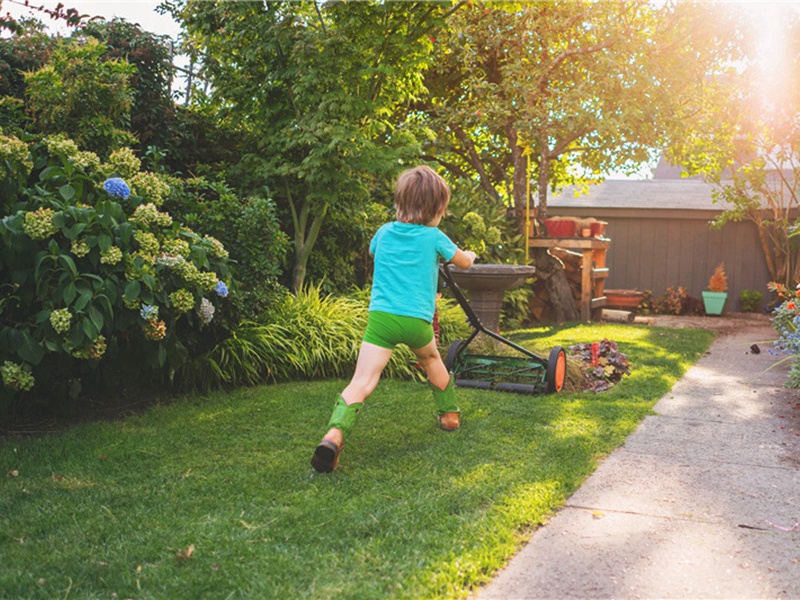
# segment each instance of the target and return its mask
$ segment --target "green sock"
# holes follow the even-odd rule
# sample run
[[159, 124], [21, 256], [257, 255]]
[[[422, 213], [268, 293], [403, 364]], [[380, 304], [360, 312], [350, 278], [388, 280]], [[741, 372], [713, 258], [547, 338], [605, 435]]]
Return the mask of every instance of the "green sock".
[[341, 431], [344, 439], [348, 437], [357, 420], [361, 407], [363, 403], [356, 403], [348, 405], [340, 394], [336, 399], [331, 417], [328, 425], [328, 429], [337, 428]]
[[461, 413], [457, 403], [457, 397], [455, 389], [454, 376], [450, 373], [450, 381], [445, 389], [441, 390], [429, 381], [427, 382], [431, 388], [437, 408], [438, 415], [442, 415], [450, 412]]

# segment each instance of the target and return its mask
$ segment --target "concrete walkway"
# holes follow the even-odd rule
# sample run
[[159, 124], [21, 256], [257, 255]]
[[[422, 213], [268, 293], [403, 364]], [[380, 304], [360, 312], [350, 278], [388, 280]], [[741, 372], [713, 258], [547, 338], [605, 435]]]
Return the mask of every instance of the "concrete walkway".
[[733, 316], [693, 322], [657, 323], [672, 326], [708, 326], [716, 321], [720, 334], [709, 351], [655, 407], [656, 415], [647, 417], [621, 448], [613, 451], [553, 518], [533, 534], [529, 543], [489, 585], [476, 592], [477, 599], [568, 598], [800, 598], [800, 525], [788, 532], [800, 519], [800, 394], [784, 387], [786, 368], [759, 375], [777, 359], [765, 350], [772, 344], [761, 343], [761, 354], [750, 354], [750, 344], [776, 338], [767, 320]]

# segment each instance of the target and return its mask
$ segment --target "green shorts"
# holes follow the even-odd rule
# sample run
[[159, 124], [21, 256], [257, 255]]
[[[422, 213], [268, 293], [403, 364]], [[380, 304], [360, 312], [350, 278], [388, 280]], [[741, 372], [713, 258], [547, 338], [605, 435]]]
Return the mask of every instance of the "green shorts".
[[424, 347], [433, 339], [434, 335], [432, 324], [423, 319], [405, 316], [400, 316], [389, 313], [377, 311], [369, 312], [367, 325], [363, 340], [368, 343], [392, 350], [397, 344], [402, 343], [413, 349], [419, 349]]

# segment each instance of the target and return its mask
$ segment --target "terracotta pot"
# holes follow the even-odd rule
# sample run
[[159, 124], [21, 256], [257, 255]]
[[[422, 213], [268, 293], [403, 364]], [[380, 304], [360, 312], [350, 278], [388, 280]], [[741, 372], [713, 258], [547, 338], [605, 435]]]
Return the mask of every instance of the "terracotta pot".
[[606, 228], [607, 226], [607, 222], [599, 221], [594, 221], [590, 223], [591, 235], [593, 237], [602, 237], [605, 233]]
[[603, 292], [606, 298], [606, 305], [610, 307], [629, 309], [637, 309], [639, 305], [644, 297], [644, 293], [637, 290], [613, 289], [607, 289]]
[[545, 222], [548, 237], [575, 237], [576, 233], [576, 224], [573, 220], [561, 219], [547, 219]]

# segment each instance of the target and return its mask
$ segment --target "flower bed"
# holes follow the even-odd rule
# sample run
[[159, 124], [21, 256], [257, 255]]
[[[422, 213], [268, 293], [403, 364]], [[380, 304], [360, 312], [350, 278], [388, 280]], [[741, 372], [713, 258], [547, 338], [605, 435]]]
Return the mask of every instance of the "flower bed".
[[631, 371], [630, 365], [625, 354], [619, 352], [616, 342], [606, 339], [599, 342], [582, 343], [568, 346], [572, 356], [581, 359], [584, 377], [584, 390], [598, 392], [604, 391], [622, 379], [623, 375], [629, 375]]

